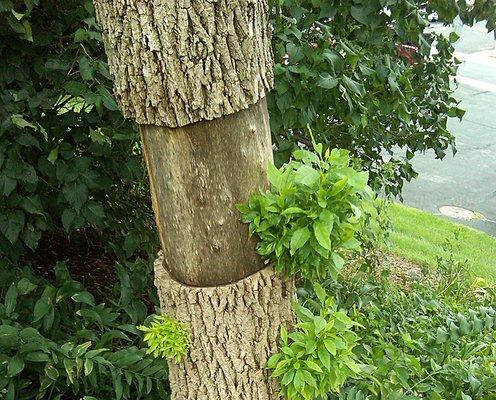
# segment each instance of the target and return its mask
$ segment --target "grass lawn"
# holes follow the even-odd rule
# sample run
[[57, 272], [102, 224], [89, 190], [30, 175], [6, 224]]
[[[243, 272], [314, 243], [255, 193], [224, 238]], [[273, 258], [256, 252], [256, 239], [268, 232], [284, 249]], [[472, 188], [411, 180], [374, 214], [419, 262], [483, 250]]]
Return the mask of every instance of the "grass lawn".
[[482, 232], [447, 220], [424, 211], [398, 204], [392, 204], [389, 211], [393, 226], [393, 231], [391, 235], [392, 252], [407, 259], [423, 264], [436, 265], [436, 256], [446, 256], [447, 252], [443, 248], [446, 239], [454, 239], [454, 232], [459, 231], [459, 238], [452, 251], [457, 260], [468, 260], [468, 267], [473, 275], [480, 277], [492, 282], [496, 282], [496, 239]]

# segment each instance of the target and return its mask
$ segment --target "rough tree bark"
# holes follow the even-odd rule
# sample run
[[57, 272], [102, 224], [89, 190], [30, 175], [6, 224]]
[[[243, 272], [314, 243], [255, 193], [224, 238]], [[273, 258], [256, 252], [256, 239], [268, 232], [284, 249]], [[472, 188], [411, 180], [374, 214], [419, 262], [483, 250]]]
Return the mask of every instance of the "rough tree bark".
[[277, 347], [277, 336], [280, 324], [289, 325], [292, 321], [291, 302], [295, 294], [294, 284], [274, 275], [256, 254], [246, 227], [240, 223], [234, 204], [247, 201], [249, 194], [267, 187], [266, 167], [272, 156], [265, 94], [271, 88], [273, 79], [267, 0], [94, 0], [97, 18], [103, 29], [104, 42], [115, 84], [115, 93], [124, 115], [138, 121], [151, 185], [152, 199], [163, 252], [155, 264], [155, 278], [163, 310], [188, 324], [191, 336], [190, 354], [182, 364], [169, 363], [173, 400], [200, 399], [277, 399], [277, 389], [265, 369], [266, 360]]

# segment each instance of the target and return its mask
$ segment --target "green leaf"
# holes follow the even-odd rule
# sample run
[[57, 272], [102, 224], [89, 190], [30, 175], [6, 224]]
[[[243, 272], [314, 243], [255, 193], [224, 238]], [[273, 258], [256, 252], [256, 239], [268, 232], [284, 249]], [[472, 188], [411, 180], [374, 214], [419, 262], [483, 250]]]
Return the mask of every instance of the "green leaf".
[[17, 284], [18, 291], [20, 295], [25, 295], [31, 292], [37, 288], [37, 285], [32, 283], [29, 279], [25, 278], [22, 278]]
[[319, 359], [324, 367], [329, 371], [331, 369], [330, 354], [326, 347], [319, 346], [317, 352]]
[[336, 270], [340, 271], [344, 267], [345, 261], [345, 260], [342, 256], [337, 253], [332, 253], [332, 258], [333, 264]]
[[19, 329], [12, 326], [6, 325], [0, 325], [0, 347], [11, 348], [12, 348], [16, 347], [18, 342], [19, 336]]
[[80, 82], [74, 81], [70, 81], [64, 84], [64, 86], [65, 90], [70, 94], [74, 96], [82, 96], [88, 89], [87, 85]]
[[317, 282], [316, 281], [313, 285], [315, 293], [322, 304], [324, 304], [326, 299], [327, 295], [323, 287]]
[[5, 312], [7, 317], [9, 317], [14, 311], [16, 307], [17, 303], [18, 291], [16, 285], [12, 283], [6, 293], [5, 298]]
[[368, 18], [370, 13], [369, 8], [363, 5], [361, 6], [352, 6], [350, 9], [350, 13], [354, 19], [363, 24], [368, 24], [369, 22], [369, 18]]
[[312, 186], [318, 182], [320, 177], [320, 172], [314, 169], [307, 165], [301, 165], [295, 172], [295, 183], [302, 184], [308, 186]]
[[70, 298], [79, 303], [83, 303], [94, 307], [95, 303], [93, 295], [88, 292], [84, 291], [85, 292], [79, 292], [71, 296], [72, 297]]
[[355, 238], [353, 237], [346, 241], [347, 242], [342, 243], [342, 247], [349, 250], [356, 250], [360, 248], [361, 244], [361, 242]]
[[59, 147], [60, 146], [57, 146], [51, 150], [47, 158], [47, 159], [50, 163], [54, 164], [58, 157]]
[[275, 353], [277, 354], [273, 354], [269, 359], [267, 363], [267, 367], [270, 369], [275, 369], [278, 363], [281, 359], [283, 356], [283, 354], [281, 353]]
[[33, 322], [36, 322], [40, 320], [49, 312], [50, 308], [50, 305], [44, 300], [45, 299], [39, 298], [35, 304], [34, 311], [34, 318]]
[[284, 386], [286, 386], [290, 384], [293, 380], [295, 373], [294, 371], [290, 370], [289, 371], [285, 373], [281, 381], [281, 385]]
[[343, 76], [343, 81], [346, 88], [355, 93], [361, 96], [365, 95], [365, 90], [362, 84], [360, 84], [352, 79], [346, 76]]
[[92, 360], [88, 358], [86, 358], [84, 364], [84, 372], [85, 376], [86, 376], [90, 375], [93, 370], [93, 368], [94, 364]]
[[83, 80], [92, 80], [93, 76], [93, 70], [91, 66], [90, 60], [86, 57], [85, 56], [81, 56], [78, 60], [78, 64], [80, 73]]
[[330, 194], [332, 196], [334, 196], [338, 194], [345, 188], [347, 183], [348, 183], [348, 177], [346, 176], [344, 177], [333, 184]]
[[339, 82], [338, 78], [332, 77], [329, 73], [323, 72], [319, 77], [316, 83], [317, 86], [326, 89], [331, 89], [337, 86]]
[[17, 184], [17, 181], [5, 175], [1, 175], [0, 178], [0, 193], [2, 193], [6, 196], [10, 195], [15, 188]]
[[80, 210], [82, 206], [88, 198], [88, 187], [81, 183], [72, 182], [63, 186], [62, 192], [67, 201], [72, 205], [73, 205], [76, 210]]
[[44, 215], [43, 208], [42, 203], [41, 205], [40, 197], [38, 195], [34, 195], [30, 196], [24, 197], [20, 204], [21, 208], [22, 208], [27, 212], [30, 214], [39, 215]]
[[19, 374], [24, 368], [25, 364], [23, 360], [20, 356], [21, 355], [16, 355], [12, 358], [11, 358], [7, 366], [7, 373], [6, 377], [8, 378], [13, 377]]
[[437, 328], [436, 339], [436, 343], [440, 344], [444, 343], [449, 340], [450, 335], [449, 334], [446, 330], [440, 327]]
[[290, 244], [290, 248], [291, 254], [293, 254], [299, 249], [303, 247], [311, 236], [310, 230], [306, 226], [304, 227], [296, 230], [293, 234], [291, 238]]
[[65, 232], [70, 232], [72, 224], [76, 216], [76, 214], [74, 210], [70, 209], [65, 209], [62, 214], [61, 218], [63, 227], [67, 231]]
[[11, 116], [11, 120], [14, 125], [20, 128], [24, 128], [28, 127], [32, 129], [37, 130], [37, 128], [34, 124], [30, 123], [24, 119], [22, 115], [16, 114], [12, 115]]
[[0, 217], [0, 230], [9, 241], [13, 244], [16, 242], [25, 224], [25, 217], [24, 212], [18, 210], [14, 210], [8, 214]]
[[319, 244], [323, 247], [328, 250], [332, 250], [332, 245], [330, 237], [330, 231], [327, 224], [321, 221], [316, 221], [313, 225], [314, 233], [317, 240]]
[[305, 385], [305, 380], [302, 370], [297, 370], [294, 377], [293, 381], [294, 387], [295, 385], [296, 390], [301, 391]]
[[315, 334], [317, 335], [326, 328], [327, 324], [327, 321], [323, 318], [319, 316], [317, 316], [314, 318], [315, 330]]
[[283, 186], [284, 186], [282, 173], [283, 172], [278, 169], [275, 166], [271, 161], [268, 166], [267, 172], [269, 181], [278, 191], [282, 190]]
[[311, 360], [306, 360], [305, 363], [309, 369], [310, 369], [317, 372], [321, 373], [323, 372], [319, 365], [313, 361]]
[[329, 353], [335, 356], [337, 352], [336, 346], [333, 340], [331, 339], [325, 339], [324, 342], [325, 347]]

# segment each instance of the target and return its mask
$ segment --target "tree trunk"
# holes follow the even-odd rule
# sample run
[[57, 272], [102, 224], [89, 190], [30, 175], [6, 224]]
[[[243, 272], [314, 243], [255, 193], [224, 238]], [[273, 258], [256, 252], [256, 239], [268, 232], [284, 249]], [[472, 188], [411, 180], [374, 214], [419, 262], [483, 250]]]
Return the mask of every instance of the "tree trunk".
[[241, 400], [274, 400], [278, 398], [278, 387], [275, 380], [271, 380], [266, 365], [269, 356], [277, 351], [277, 342], [280, 325], [290, 326], [293, 319], [291, 302], [294, 298], [295, 289], [292, 281], [285, 281], [274, 275], [271, 266], [233, 284], [214, 287], [190, 287], [175, 281], [162, 266], [162, 261], [160, 256], [155, 263], [155, 278], [163, 311], [186, 323], [189, 327], [191, 348], [187, 359], [182, 363], [169, 362], [169, 377], [172, 394], [171, 398], [175, 400], [212, 400], [216, 399]]
[[153, 204], [163, 252], [155, 263], [155, 279], [163, 310], [188, 324], [191, 337], [190, 355], [180, 364], [169, 362], [172, 400], [242, 400], [277, 399], [277, 391], [265, 368], [266, 360], [276, 348], [279, 326], [292, 323], [291, 302], [295, 295], [294, 284], [274, 275], [257, 256], [247, 228], [240, 223], [234, 204], [247, 201], [250, 194], [267, 188], [266, 167], [272, 156], [265, 93], [272, 87], [273, 76], [267, 0], [94, 0], [97, 18], [103, 29], [103, 36], [111, 72], [114, 76], [116, 97], [125, 116], [132, 118], [139, 124], [151, 186]]

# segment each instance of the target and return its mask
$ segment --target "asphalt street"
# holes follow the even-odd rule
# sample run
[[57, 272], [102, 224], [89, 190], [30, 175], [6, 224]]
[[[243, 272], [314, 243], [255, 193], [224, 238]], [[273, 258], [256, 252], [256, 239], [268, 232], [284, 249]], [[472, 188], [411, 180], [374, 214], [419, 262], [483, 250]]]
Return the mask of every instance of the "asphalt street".
[[[419, 174], [419, 178], [406, 185], [404, 191], [404, 202], [408, 205], [438, 214], [443, 206], [455, 206], [475, 212], [476, 219], [456, 219], [456, 221], [481, 230], [496, 236], [496, 58], [495, 41], [492, 33], [488, 34], [481, 23], [472, 28], [467, 27], [459, 28], [460, 39], [456, 46], [456, 55], [462, 62], [458, 71], [455, 95], [461, 102], [461, 107], [467, 111], [461, 123], [458, 119], [451, 119], [448, 126], [457, 138], [457, 154], [453, 157], [450, 152], [443, 160], [435, 160], [433, 152], [419, 155], [414, 158], [414, 165]], [[454, 27], [434, 27], [434, 29], [449, 33]]]

